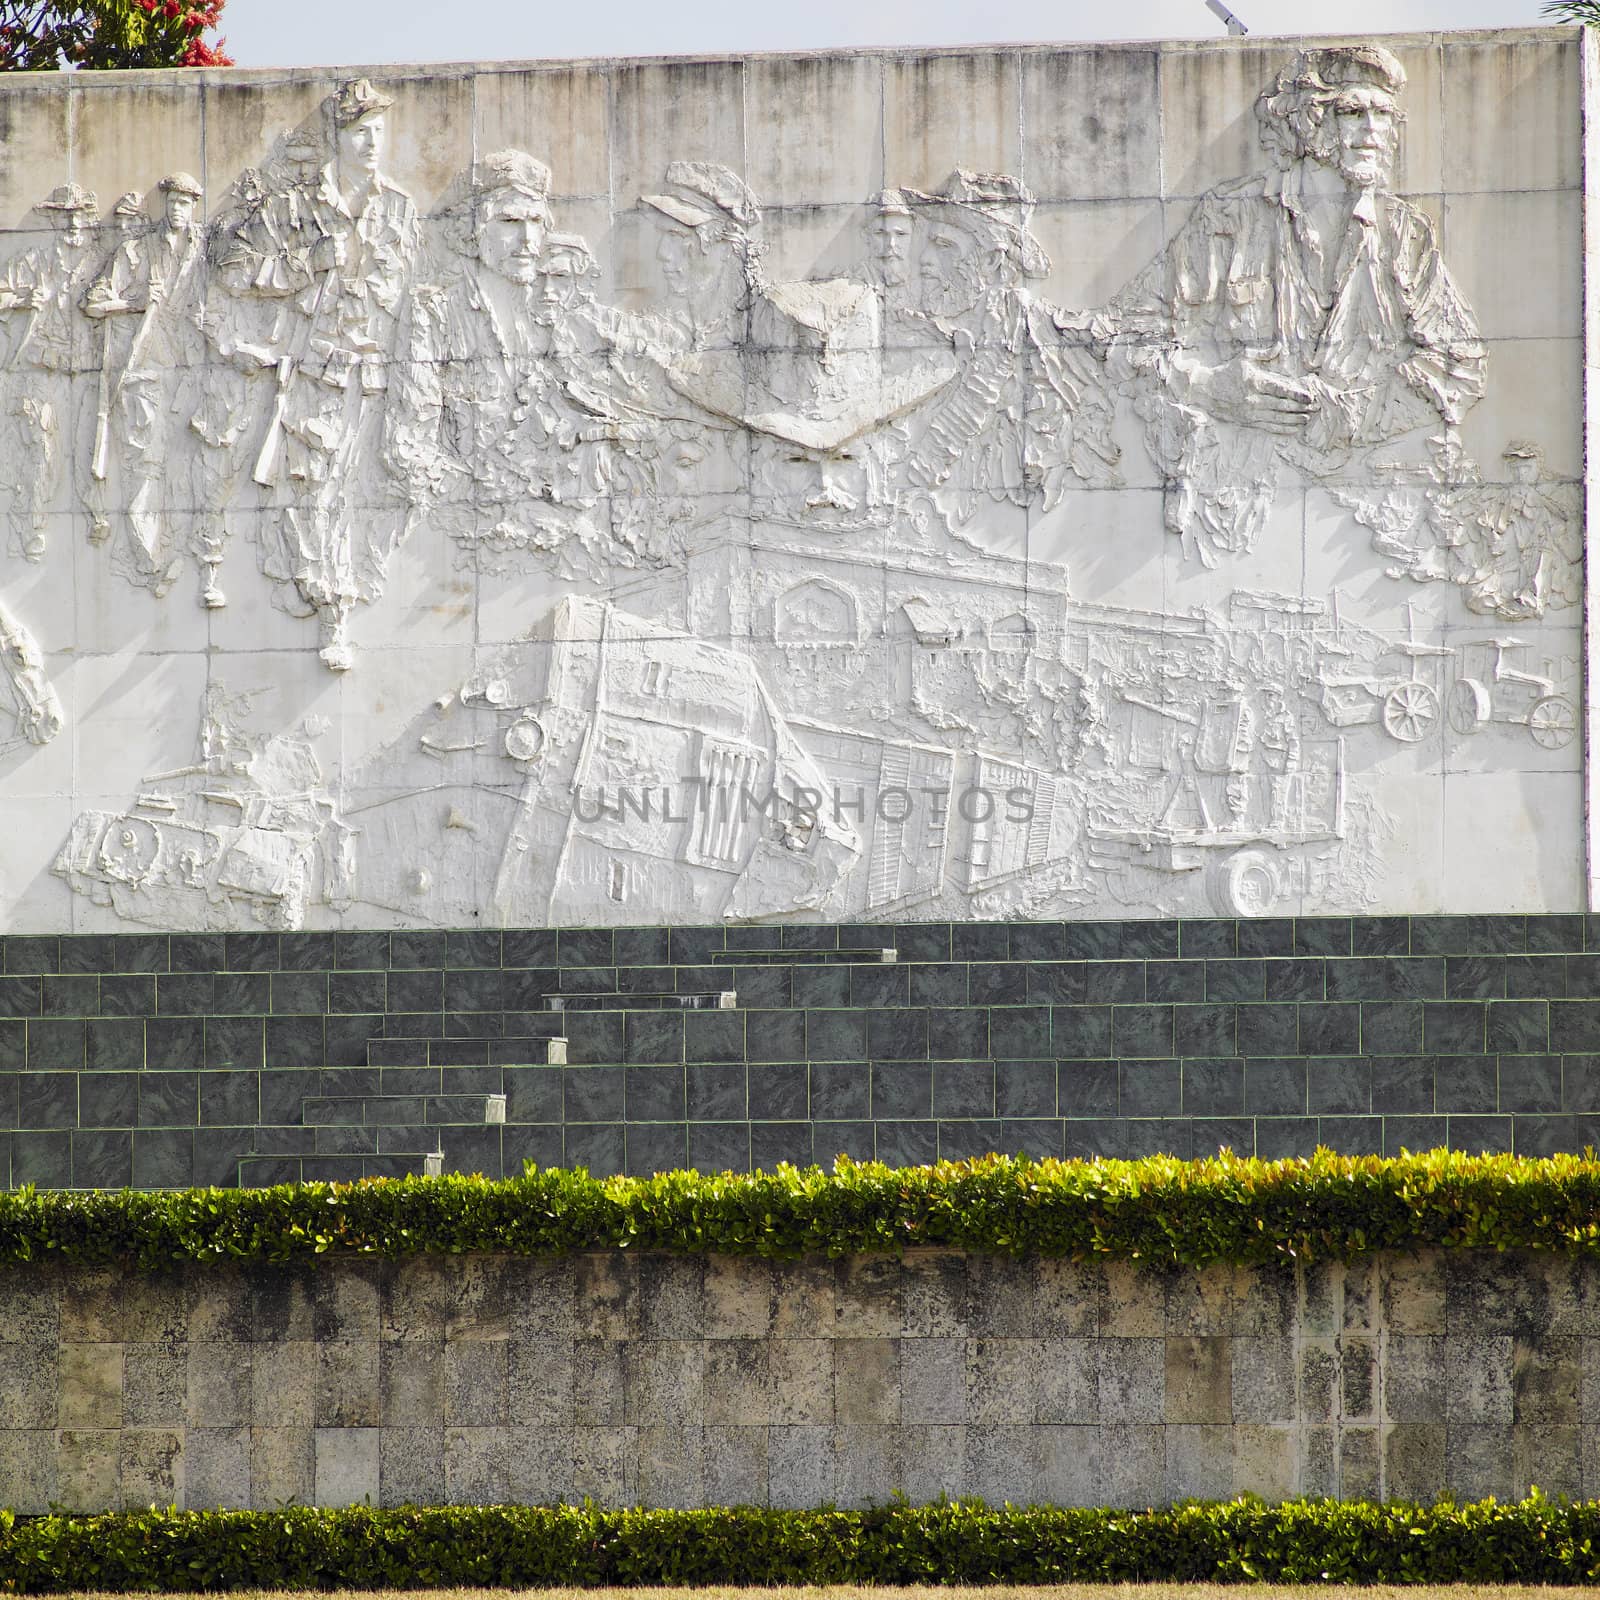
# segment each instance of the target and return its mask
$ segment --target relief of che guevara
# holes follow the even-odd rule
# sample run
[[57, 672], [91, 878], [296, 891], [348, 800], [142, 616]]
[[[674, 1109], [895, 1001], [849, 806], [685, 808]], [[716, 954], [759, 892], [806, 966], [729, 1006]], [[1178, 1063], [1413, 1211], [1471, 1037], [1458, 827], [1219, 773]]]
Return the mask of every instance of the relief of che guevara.
[[1264, 172], [1223, 183], [1204, 195], [1169, 247], [1112, 304], [1113, 364], [1131, 377], [1149, 448], [1168, 480], [1166, 525], [1209, 565], [1222, 553], [1247, 553], [1262, 529], [1283, 464], [1320, 479], [1336, 475], [1366, 447], [1394, 444], [1412, 432], [1453, 428], [1485, 390], [1485, 354], [1475, 319], [1442, 260], [1433, 222], [1392, 188], [1406, 74], [1394, 56], [1379, 45], [1307, 49], [1282, 70], [1255, 102], [1259, 134], [1273, 164]]

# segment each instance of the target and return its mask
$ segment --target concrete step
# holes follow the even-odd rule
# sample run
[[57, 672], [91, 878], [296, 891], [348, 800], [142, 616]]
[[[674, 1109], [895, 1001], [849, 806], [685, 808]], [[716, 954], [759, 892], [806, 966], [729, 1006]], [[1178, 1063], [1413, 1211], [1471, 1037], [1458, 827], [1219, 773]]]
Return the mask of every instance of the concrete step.
[[773, 947], [708, 952], [708, 963], [715, 965], [784, 965], [885, 964], [898, 962], [898, 949], [889, 946], [830, 949], [790, 949]]
[[380, 1155], [365, 1153], [347, 1155], [306, 1153], [294, 1155], [250, 1156], [239, 1159], [239, 1187], [265, 1187], [280, 1184], [320, 1181], [331, 1182], [351, 1182], [372, 1178], [438, 1175], [442, 1170], [443, 1152], [413, 1152]]
[[[357, 1126], [346, 1125], [320, 1126], [302, 1132], [311, 1132], [310, 1148], [318, 1155], [405, 1155], [439, 1149], [442, 1134], [438, 1125], [418, 1124]], [[290, 1153], [304, 1154], [304, 1136]]]
[[505, 1121], [506, 1099], [504, 1094], [439, 1094], [423, 1095], [310, 1096], [302, 1104], [302, 1120], [305, 1126], [375, 1126], [412, 1124], [434, 1126], [499, 1124]]
[[[369, 1036], [375, 1041], [385, 1039], [426, 1039], [446, 1045], [463, 1040], [480, 1041], [490, 1036], [488, 1028], [473, 1027], [451, 1034], [444, 1031], [440, 1012], [425, 1013], [383, 1013], [377, 1031]], [[541, 995], [538, 1008], [530, 1010], [518, 1009], [497, 1009], [480, 1015], [497, 1020], [503, 1018], [502, 1031], [508, 1034], [531, 1036], [545, 1035], [558, 1029], [543, 1009]]]
[[661, 1009], [674, 1010], [736, 1009], [738, 992], [732, 990], [706, 993], [649, 993], [617, 992], [598, 994], [553, 994], [545, 997], [545, 1009], [559, 1013], [576, 1011]]
[[456, 1038], [384, 1037], [369, 1040], [367, 1048], [368, 1065], [382, 1069], [415, 1068], [445, 1069], [543, 1063], [549, 1038], [562, 1036], [563, 1026], [560, 1015], [548, 1013], [548, 1029], [539, 1033], [475, 1039]]

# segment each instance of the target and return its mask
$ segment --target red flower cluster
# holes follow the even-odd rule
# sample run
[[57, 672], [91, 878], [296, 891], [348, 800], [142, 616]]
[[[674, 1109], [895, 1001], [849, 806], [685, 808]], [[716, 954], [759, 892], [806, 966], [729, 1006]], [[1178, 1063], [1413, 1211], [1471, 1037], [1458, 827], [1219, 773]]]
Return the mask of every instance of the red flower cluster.
[[0, 0], [0, 71], [54, 69], [66, 64], [99, 69], [232, 65], [221, 40], [210, 41], [204, 36], [218, 25], [224, 0]]

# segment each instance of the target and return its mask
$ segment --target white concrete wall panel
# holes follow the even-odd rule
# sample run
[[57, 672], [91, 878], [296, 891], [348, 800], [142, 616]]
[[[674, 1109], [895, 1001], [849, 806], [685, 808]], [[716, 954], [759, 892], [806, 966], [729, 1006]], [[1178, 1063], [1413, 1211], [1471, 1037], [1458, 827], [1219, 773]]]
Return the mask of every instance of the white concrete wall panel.
[[78, 74], [7, 85], [0, 160], [0, 926], [18, 932], [212, 928], [1577, 910], [1588, 902], [1584, 806], [1585, 73], [1577, 30], [1481, 34], [265, 73]]

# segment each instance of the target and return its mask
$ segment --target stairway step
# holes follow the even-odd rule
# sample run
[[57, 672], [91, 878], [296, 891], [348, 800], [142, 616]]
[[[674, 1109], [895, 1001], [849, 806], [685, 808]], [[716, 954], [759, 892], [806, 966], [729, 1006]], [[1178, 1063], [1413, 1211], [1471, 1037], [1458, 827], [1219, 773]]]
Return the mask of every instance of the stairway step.
[[316, 1156], [395, 1155], [413, 1155], [438, 1149], [441, 1139], [440, 1127], [432, 1124], [408, 1124], [404, 1125], [342, 1126], [320, 1126], [313, 1129], [313, 1149]]
[[520, 1032], [499, 1037], [465, 1038], [381, 1037], [368, 1041], [367, 1056], [369, 1065], [381, 1068], [444, 1068], [538, 1063], [544, 1061], [548, 1039], [563, 1035], [563, 1022], [557, 1013], [544, 1013], [540, 1020], [545, 1024], [537, 1033]]
[[422, 1095], [311, 1096], [302, 1102], [302, 1119], [305, 1126], [377, 1126], [410, 1124], [434, 1126], [465, 1126], [504, 1123], [506, 1102], [503, 1094], [462, 1094], [441, 1093]]
[[635, 993], [628, 990], [608, 993], [575, 993], [547, 995], [544, 1000], [544, 1008], [553, 1013], [602, 1010], [693, 1009], [734, 1009], [726, 997], [735, 991], [683, 993]]
[[[370, 1094], [393, 1095], [473, 1094], [491, 1095], [504, 1093], [504, 1068], [498, 1062], [487, 1066], [472, 1065], [387, 1067], [377, 1070], [377, 1083], [362, 1092]], [[529, 1064], [512, 1061], [513, 1067]]]
[[898, 962], [899, 957], [897, 948], [884, 946], [843, 949], [784, 949], [776, 947], [718, 951], [708, 952], [709, 963], [717, 965], [787, 965], [886, 964]]
[[287, 1183], [314, 1182], [352, 1182], [370, 1178], [436, 1175], [442, 1170], [442, 1153], [435, 1151], [386, 1154], [361, 1154], [339, 1155], [307, 1153], [298, 1155], [248, 1156], [239, 1160], [239, 1187], [263, 1187]]

